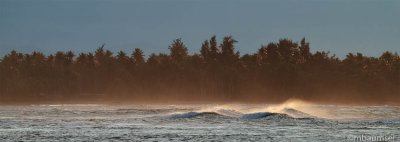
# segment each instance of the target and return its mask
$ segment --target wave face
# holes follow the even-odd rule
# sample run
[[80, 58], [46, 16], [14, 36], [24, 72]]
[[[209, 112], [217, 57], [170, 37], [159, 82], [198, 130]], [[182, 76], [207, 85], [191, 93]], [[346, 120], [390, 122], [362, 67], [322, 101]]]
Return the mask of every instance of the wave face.
[[246, 114], [243, 115], [239, 118], [250, 119], [258, 119], [272, 117], [288, 118], [292, 118], [286, 114], [277, 113], [265, 112], [256, 112], [258, 113], [254, 113]]
[[162, 116], [162, 118], [177, 119], [188, 118], [192, 118], [202, 116], [223, 116], [227, 117], [236, 118], [234, 117], [245, 119], [258, 119], [271, 117], [286, 118], [294, 118], [290, 116], [289, 115], [280, 113], [262, 112], [252, 113], [246, 114], [242, 114], [239, 116], [234, 116], [239, 114], [230, 115], [232, 116], [222, 114], [215, 112], [186, 112], [187, 113], [168, 114], [170, 115]]
[[220, 115], [220, 114], [213, 112], [186, 112], [188, 113], [172, 114], [165, 116], [162, 117], [164, 118], [170, 118], [174, 119], [187, 118], [192, 118], [200, 116], [206, 116], [204, 115], [214, 116], [212, 115], [216, 116]]

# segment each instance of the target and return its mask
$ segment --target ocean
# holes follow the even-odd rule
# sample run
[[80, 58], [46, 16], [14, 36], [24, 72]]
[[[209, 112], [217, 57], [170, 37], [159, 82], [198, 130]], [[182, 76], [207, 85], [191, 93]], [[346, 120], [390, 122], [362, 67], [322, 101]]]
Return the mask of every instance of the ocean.
[[163, 105], [128, 105], [86, 104], [35, 105], [6, 105], [0, 106], [0, 141], [101, 141], [223, 141], [302, 141], [306, 142], [315, 141], [400, 141], [400, 106], [350, 106], [314, 104], [296, 100], [278, 104], [227, 104]]

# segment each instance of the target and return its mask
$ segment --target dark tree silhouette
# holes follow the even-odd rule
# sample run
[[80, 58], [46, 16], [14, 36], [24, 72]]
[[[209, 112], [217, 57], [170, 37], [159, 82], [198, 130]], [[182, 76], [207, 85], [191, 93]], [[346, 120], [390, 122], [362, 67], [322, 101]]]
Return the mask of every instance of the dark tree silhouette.
[[93, 53], [80, 53], [76, 55], [71, 51], [64, 52], [60, 51], [47, 56], [39, 52], [34, 52], [27, 54], [12, 51], [0, 60], [0, 102], [30, 102], [53, 101], [128, 101], [156, 101], [160, 102], [177, 100], [186, 101], [239, 101], [250, 102], [279, 101], [294, 97], [308, 100], [323, 101], [352, 102], [356, 101], [367, 102], [400, 102], [400, 57], [397, 53], [385, 52], [380, 57], [369, 57], [359, 53], [349, 53], [345, 58], [340, 59], [325, 51], [310, 52], [310, 44], [304, 37], [298, 43], [288, 39], [282, 39], [277, 42], [272, 42], [261, 46], [255, 54], [246, 54], [241, 56], [235, 49], [236, 40], [231, 36], [223, 37], [221, 42], [217, 43], [217, 39], [214, 34], [210, 39], [203, 41], [199, 53], [189, 54], [186, 46], [181, 39], [174, 39], [169, 47], [170, 53], [151, 53], [146, 60], [142, 49], [135, 48], [130, 56], [123, 51], [117, 52], [115, 56], [110, 50], [106, 50], [104, 43]]
[[171, 45], [169, 47], [170, 51], [170, 55], [173, 61], [174, 60], [179, 61], [188, 56], [187, 48], [186, 47], [182, 41], [180, 40], [182, 39], [175, 39]]
[[132, 56], [131, 57], [136, 66], [139, 66], [144, 64], [145, 62], [144, 55], [142, 50], [138, 48], [135, 48], [133, 54], [132, 52]]

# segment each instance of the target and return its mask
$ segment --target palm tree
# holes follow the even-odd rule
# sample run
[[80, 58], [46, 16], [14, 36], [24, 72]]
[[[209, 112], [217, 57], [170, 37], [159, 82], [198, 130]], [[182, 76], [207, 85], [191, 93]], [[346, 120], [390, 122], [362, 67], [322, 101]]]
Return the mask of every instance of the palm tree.
[[142, 50], [138, 48], [135, 48], [131, 56], [131, 58], [137, 67], [138, 66], [143, 65], [145, 62], [144, 55]]
[[177, 65], [183, 63], [184, 61], [188, 56], [188, 50], [186, 46], [184, 44], [180, 38], [173, 40], [172, 44], [169, 46], [170, 52], [170, 56], [173, 63]]

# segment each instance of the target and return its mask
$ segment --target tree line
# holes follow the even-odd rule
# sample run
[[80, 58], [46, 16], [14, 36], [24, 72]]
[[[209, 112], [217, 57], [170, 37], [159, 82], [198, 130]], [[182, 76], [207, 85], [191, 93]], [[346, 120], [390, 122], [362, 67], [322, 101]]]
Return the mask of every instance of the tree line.
[[295, 98], [318, 101], [375, 102], [400, 101], [400, 58], [397, 53], [385, 52], [378, 57], [369, 57], [359, 53], [348, 53], [343, 60], [325, 51], [310, 52], [310, 43], [303, 38], [298, 43], [288, 39], [282, 39], [261, 46], [256, 53], [241, 55], [235, 48], [236, 40], [231, 36], [225, 36], [219, 43], [214, 35], [210, 38], [203, 42], [198, 53], [189, 54], [188, 49], [181, 39], [176, 39], [168, 46], [170, 53], [152, 53], [146, 59], [142, 50], [138, 48], [133, 49], [131, 54], [122, 51], [114, 53], [102, 46], [92, 53], [80, 53], [76, 55], [73, 51], [64, 52], [60, 51], [47, 56], [39, 52], [34, 52], [27, 54], [11, 51], [0, 60], [0, 102], [49, 101], [81, 100], [92, 101], [137, 101], [152, 102], [196, 101], [200, 102], [209, 101], [228, 101], [251, 102], [278, 101], [290, 98]]

